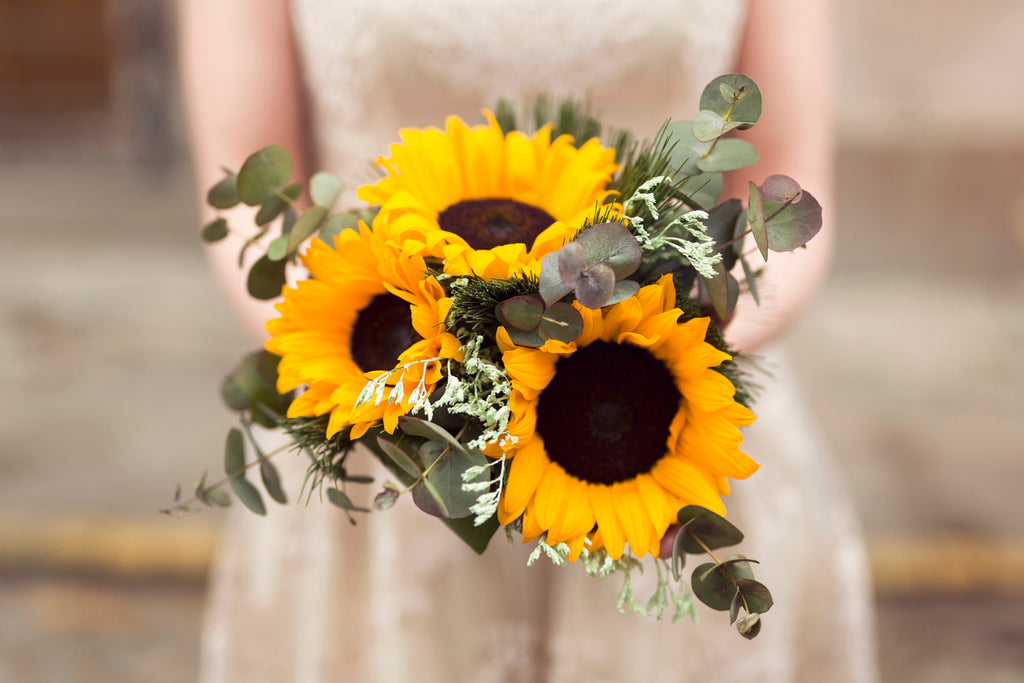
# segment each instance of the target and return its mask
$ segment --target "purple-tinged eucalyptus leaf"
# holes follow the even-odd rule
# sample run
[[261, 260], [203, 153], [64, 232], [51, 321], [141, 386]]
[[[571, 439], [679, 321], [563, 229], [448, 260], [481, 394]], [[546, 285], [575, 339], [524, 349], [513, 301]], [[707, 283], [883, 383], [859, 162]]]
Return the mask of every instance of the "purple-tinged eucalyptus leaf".
[[554, 303], [546, 310], [538, 331], [543, 340], [552, 339], [566, 343], [571, 342], [578, 338], [582, 332], [584, 323], [581, 315], [572, 305], [562, 302]]
[[768, 202], [777, 204], [796, 203], [800, 201], [802, 189], [797, 181], [787, 176], [779, 174], [775, 174], [767, 177], [760, 187], [763, 198]]
[[543, 257], [541, 264], [541, 269], [538, 280], [538, 291], [545, 304], [550, 305], [558, 301], [574, 290], [572, 285], [564, 285], [561, 281], [558, 264], [558, 252], [552, 252]]
[[574, 241], [566, 244], [557, 252], [558, 256], [558, 265], [560, 281], [567, 286], [573, 287], [587, 265], [586, 255], [584, 249], [579, 243]]
[[544, 302], [535, 295], [526, 294], [513, 297], [498, 304], [498, 315], [499, 321], [508, 326], [525, 331], [536, 329], [540, 322], [545, 309]]
[[822, 208], [815, 198], [808, 192], [802, 191], [800, 202], [782, 206], [767, 201], [764, 207], [768, 249], [778, 252], [791, 251], [804, 245], [819, 232], [822, 226]]
[[598, 263], [606, 265], [612, 269], [615, 279], [621, 280], [635, 272], [641, 261], [642, 251], [636, 239], [624, 225], [617, 223], [602, 223], [586, 228], [577, 235], [574, 241], [582, 247], [586, 255], [586, 263], [591, 266]]
[[507, 327], [506, 330], [512, 342], [520, 346], [535, 347], [539, 347], [543, 345], [545, 340], [540, 333], [540, 327], [535, 329], [526, 331], [517, 329], [513, 327]]
[[606, 305], [615, 287], [616, 276], [612, 268], [602, 263], [597, 263], [584, 270], [576, 283], [575, 292], [577, 300], [584, 306], [591, 309], [597, 309]]

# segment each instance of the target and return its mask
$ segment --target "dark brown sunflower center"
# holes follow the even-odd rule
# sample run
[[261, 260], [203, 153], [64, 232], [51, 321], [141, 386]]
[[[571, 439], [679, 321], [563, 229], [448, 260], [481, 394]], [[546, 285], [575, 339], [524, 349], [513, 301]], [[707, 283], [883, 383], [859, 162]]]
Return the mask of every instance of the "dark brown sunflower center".
[[554, 223], [555, 219], [542, 209], [510, 199], [477, 199], [461, 201], [439, 213], [438, 222], [442, 229], [460, 235], [473, 249], [488, 249], [505, 244], [518, 243], [532, 244], [535, 237]]
[[353, 360], [363, 372], [392, 369], [396, 364], [399, 355], [414, 343], [421, 339], [412, 326], [410, 307], [409, 303], [391, 294], [381, 294], [374, 297], [368, 306], [360, 311], [353, 328], [350, 346]]
[[537, 411], [537, 429], [543, 440], [549, 458], [564, 468], [567, 473], [589, 483], [608, 484], [629, 480], [648, 471], [666, 454], [669, 429], [682, 397], [667, 366], [647, 351], [630, 345], [596, 342], [559, 361], [552, 381], [539, 397]]

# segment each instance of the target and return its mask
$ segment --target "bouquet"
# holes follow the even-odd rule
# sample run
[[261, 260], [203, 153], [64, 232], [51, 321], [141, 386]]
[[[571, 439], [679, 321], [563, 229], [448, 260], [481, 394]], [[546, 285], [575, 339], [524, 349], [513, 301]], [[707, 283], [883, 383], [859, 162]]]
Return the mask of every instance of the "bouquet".
[[[306, 493], [320, 490], [351, 519], [372, 509], [353, 492], [360, 486], [373, 486], [372, 510], [387, 510], [405, 495], [480, 553], [501, 526], [509, 539], [535, 544], [529, 563], [542, 556], [601, 578], [616, 572], [625, 576], [617, 607], [660, 616], [672, 604], [676, 619], [694, 612], [694, 598], [729, 615], [742, 635], [753, 639], [773, 601], [767, 588], [753, 578], [752, 559], [714, 552], [739, 543], [743, 534], [724, 518], [728, 480], [749, 477], [759, 466], [741, 450], [741, 429], [755, 420], [748, 373], [721, 333], [742, 290], [757, 299], [757, 271], [749, 258], [802, 247], [821, 227], [821, 207], [794, 179], [776, 175], [750, 187], [747, 207], [735, 198], [718, 203], [722, 173], [755, 163], [757, 150], [730, 132], [754, 126], [763, 107], [760, 91], [751, 78], [733, 73], [708, 84], [692, 121], [666, 123], [651, 141], [608, 129], [581, 103], [540, 101], [525, 116], [503, 101], [477, 127], [449, 117], [445, 128], [407, 129], [379, 162], [380, 179], [356, 191], [365, 207], [334, 211], [344, 186], [331, 174], [317, 173], [307, 183], [288, 184], [293, 164], [287, 151], [276, 145], [257, 151], [209, 191], [208, 202], [217, 209], [254, 206], [257, 231], [246, 239], [238, 264], [252, 248], [264, 251], [248, 270], [248, 291], [257, 300], [282, 297], [264, 349], [248, 354], [222, 385], [223, 398], [241, 420], [227, 435], [224, 479], [210, 485], [204, 476], [187, 502], [178, 493], [168, 513], [231, 502], [226, 487], [252, 512], [265, 513], [263, 494], [248, 474], [257, 467], [266, 496], [286, 503], [277, 470], [252, 433], [252, 424], [282, 430], [309, 460]], [[392, 475], [384, 482], [350, 472], [349, 457], [357, 443], [369, 449]], [[647, 562], [657, 566], [658, 589], [644, 605], [633, 595], [628, 576]], [[213, 243], [231, 230], [223, 216], [203, 226], [202, 237]], [[707, 554], [686, 583], [681, 581], [686, 554]]]

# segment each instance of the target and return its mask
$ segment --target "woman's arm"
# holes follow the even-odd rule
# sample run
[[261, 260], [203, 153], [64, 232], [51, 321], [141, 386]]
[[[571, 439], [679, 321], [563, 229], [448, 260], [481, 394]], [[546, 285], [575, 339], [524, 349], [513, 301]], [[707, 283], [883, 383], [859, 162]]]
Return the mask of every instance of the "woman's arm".
[[[304, 123], [303, 100], [287, 0], [178, 0], [178, 25], [182, 84], [191, 136], [191, 147], [195, 176], [201, 196], [222, 177], [222, 164], [238, 169], [248, 155], [269, 144], [280, 144], [289, 150], [295, 159], [294, 177], [305, 178], [309, 167], [303, 133]], [[270, 303], [254, 301], [245, 290], [246, 269], [237, 268], [237, 256], [243, 241], [233, 236], [209, 247], [207, 254], [227, 297], [253, 337], [265, 339], [264, 322], [275, 314]], [[229, 225], [248, 234], [255, 230], [250, 209], [240, 208], [227, 213]], [[213, 213], [203, 204], [203, 220], [209, 220]]]
[[[760, 152], [760, 162], [726, 179], [726, 196], [748, 198], [748, 179], [760, 185], [768, 175], [779, 173], [793, 177], [819, 201], [824, 209], [824, 226], [807, 248], [788, 253], [770, 253], [764, 275], [759, 282], [760, 307], [747, 297], [741, 298], [736, 315], [726, 331], [731, 344], [748, 353], [784, 331], [811, 299], [827, 273], [834, 244], [833, 139], [833, 58], [832, 3], [827, 0], [750, 0], [748, 24], [740, 59], [740, 72], [750, 75], [764, 92], [764, 113], [756, 126], [741, 135]], [[760, 256], [755, 254], [750, 264], [760, 263]]]

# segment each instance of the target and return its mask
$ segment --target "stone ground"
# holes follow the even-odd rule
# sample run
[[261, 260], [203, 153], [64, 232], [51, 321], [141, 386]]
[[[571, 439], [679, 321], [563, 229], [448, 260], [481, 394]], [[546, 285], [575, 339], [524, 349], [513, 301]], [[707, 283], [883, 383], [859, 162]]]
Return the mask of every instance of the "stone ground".
[[[187, 486], [207, 467], [217, 472], [220, 445], [230, 421], [215, 395], [217, 382], [248, 344], [214, 289], [198, 246], [188, 173], [178, 165], [162, 172], [111, 161], [74, 164], [0, 164], [4, 247], [0, 252], [0, 478], [0, 681], [194, 681], [206, 561], [215, 542], [218, 514], [206, 512], [183, 523], [157, 515], [179, 481]], [[850, 481], [872, 550], [878, 593], [881, 658], [885, 681], [1015, 681], [1024, 679], [1024, 511], [1019, 492], [1024, 473], [1018, 414], [1024, 403], [1024, 269], [1024, 152], [936, 153], [860, 151], [841, 154], [839, 215], [843, 233], [834, 277], [790, 339], [813, 405]]]

